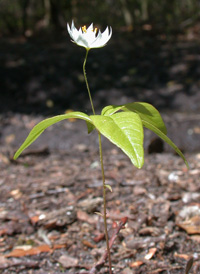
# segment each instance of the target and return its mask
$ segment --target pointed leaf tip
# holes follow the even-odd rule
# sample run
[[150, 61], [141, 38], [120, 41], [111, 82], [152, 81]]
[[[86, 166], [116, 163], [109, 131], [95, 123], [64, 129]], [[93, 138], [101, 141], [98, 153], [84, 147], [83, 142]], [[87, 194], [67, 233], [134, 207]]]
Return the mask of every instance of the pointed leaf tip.
[[87, 124], [93, 123], [92, 122], [87, 114], [80, 112], [69, 112], [71, 113], [56, 116], [49, 118], [46, 119], [37, 124], [30, 132], [28, 136], [24, 142], [17, 151], [14, 156], [14, 160], [16, 160], [23, 151], [24, 150], [29, 146], [42, 134], [45, 129], [54, 124], [66, 119], [75, 118], [84, 120], [88, 123]]
[[106, 184], [105, 183], [105, 187], [109, 189], [110, 191], [111, 193], [112, 191], [112, 187], [110, 185]]

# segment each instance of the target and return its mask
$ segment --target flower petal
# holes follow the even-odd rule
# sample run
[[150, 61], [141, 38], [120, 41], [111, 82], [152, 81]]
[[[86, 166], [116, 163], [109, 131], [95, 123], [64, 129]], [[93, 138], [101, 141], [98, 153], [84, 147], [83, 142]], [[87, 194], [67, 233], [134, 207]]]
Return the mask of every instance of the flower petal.
[[102, 33], [99, 31], [97, 38], [97, 40], [92, 44], [92, 48], [97, 48], [105, 46], [107, 42], [108, 42], [112, 35], [112, 29], [110, 26], [110, 34], [108, 28], [108, 26], [105, 31]]
[[89, 31], [93, 31], [93, 23], [91, 23], [91, 24], [87, 29], [87, 33]]
[[86, 27], [82, 28], [77, 29], [74, 24], [74, 22], [72, 19], [71, 29], [68, 23], [67, 26], [67, 28], [68, 32], [74, 43], [75, 43], [80, 46], [84, 47], [88, 49], [93, 48], [97, 48], [105, 46], [109, 39], [111, 38], [112, 34], [112, 29], [110, 26], [110, 29], [107, 27], [102, 34], [100, 30], [99, 30], [97, 35], [96, 29], [95, 31], [93, 27], [93, 22], [86, 30]]

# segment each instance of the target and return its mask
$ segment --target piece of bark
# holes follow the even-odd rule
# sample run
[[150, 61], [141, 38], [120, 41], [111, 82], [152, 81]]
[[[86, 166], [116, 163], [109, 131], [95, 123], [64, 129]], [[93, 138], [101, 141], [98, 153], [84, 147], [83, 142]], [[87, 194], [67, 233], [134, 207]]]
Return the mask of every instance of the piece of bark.
[[58, 227], [64, 227], [64, 226], [72, 224], [77, 218], [77, 216], [75, 208], [73, 206], [70, 206], [63, 208], [49, 212], [41, 214], [38, 223], [38, 225], [44, 226], [44, 228], [49, 229], [55, 228]]

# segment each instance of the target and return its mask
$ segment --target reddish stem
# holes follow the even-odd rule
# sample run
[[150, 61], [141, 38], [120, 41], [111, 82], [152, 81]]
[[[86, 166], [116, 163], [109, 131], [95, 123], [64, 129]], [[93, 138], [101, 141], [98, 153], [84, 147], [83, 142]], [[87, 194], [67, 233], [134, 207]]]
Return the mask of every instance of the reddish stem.
[[[109, 242], [109, 247], [111, 248], [115, 240], [116, 239], [119, 232], [124, 226], [126, 223], [128, 219], [129, 218], [125, 217], [121, 219], [118, 225], [114, 228], [112, 236]], [[92, 268], [89, 272], [88, 274], [95, 274], [105, 262], [108, 255], [108, 253], [106, 249], [104, 253], [102, 256], [99, 260]]]

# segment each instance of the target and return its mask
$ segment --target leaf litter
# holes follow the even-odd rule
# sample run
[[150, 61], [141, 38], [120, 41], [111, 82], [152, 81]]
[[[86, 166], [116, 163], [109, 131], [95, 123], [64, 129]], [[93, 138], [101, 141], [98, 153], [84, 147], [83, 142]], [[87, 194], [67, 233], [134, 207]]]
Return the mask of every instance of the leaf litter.
[[[59, 153], [52, 152], [48, 155], [26, 155], [15, 163], [3, 162], [0, 167], [3, 180], [1, 184], [0, 229], [0, 249], [1, 253], [0, 268], [3, 273], [16, 273], [14, 271], [24, 273], [59, 273], [63, 270], [67, 273], [89, 273], [94, 263], [98, 261], [105, 251], [105, 243], [102, 217], [95, 212], [102, 212], [102, 191], [101, 184], [95, 184], [96, 180], [101, 180], [100, 165], [91, 166], [91, 163], [96, 161], [98, 157], [98, 151], [87, 150], [80, 153]], [[195, 260], [189, 273], [196, 273], [200, 266], [199, 261], [200, 254], [198, 238], [200, 234], [197, 225], [199, 219], [198, 202], [198, 196], [191, 194], [199, 192], [199, 173], [194, 171], [200, 168], [198, 154], [188, 154], [187, 157], [192, 167], [190, 171], [186, 170], [184, 164], [177, 156], [168, 153], [147, 155], [143, 169], [139, 170], [133, 167], [128, 159], [116, 149], [112, 148], [105, 152], [106, 173], [113, 192], [108, 191], [108, 225], [110, 238], [112, 236], [116, 222], [124, 217], [128, 218], [126, 225], [120, 231], [112, 247], [112, 253], [114, 273], [124, 273], [128, 269], [133, 273], [183, 273], [187, 263], [191, 257]], [[97, 273], [107, 273], [107, 264], [103, 263]], [[170, 174], [176, 172], [180, 178], [174, 181], [170, 180]], [[16, 263], [16, 258], [20, 259], [20, 263]]]

